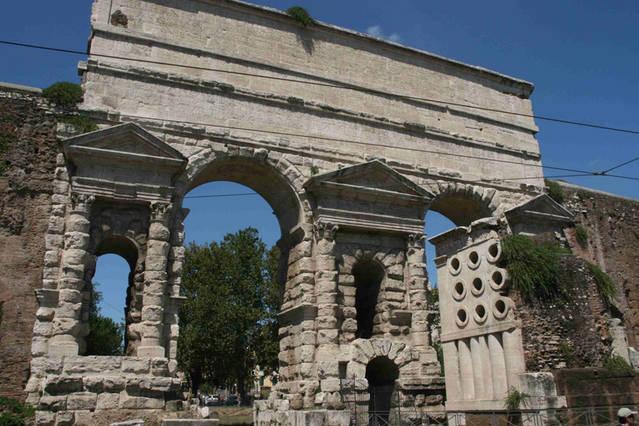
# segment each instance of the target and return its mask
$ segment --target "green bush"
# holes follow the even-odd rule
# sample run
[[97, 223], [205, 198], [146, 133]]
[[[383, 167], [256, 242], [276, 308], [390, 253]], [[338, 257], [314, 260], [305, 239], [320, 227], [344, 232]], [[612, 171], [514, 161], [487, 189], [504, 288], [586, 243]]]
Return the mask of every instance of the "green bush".
[[72, 108], [82, 101], [83, 93], [81, 86], [77, 84], [68, 82], [57, 82], [42, 91], [45, 98], [59, 106], [67, 108]]
[[287, 9], [286, 13], [292, 18], [304, 27], [306, 27], [310, 25], [315, 24], [315, 21], [305, 9], [299, 6], [295, 6]]
[[519, 409], [528, 405], [528, 401], [531, 397], [526, 393], [520, 391], [514, 387], [510, 387], [507, 392], [504, 402], [504, 407], [509, 411], [515, 411]]
[[98, 126], [93, 120], [86, 116], [82, 115], [74, 115], [68, 114], [62, 116], [58, 118], [59, 121], [73, 126], [78, 132], [82, 133], [86, 133], [98, 130]]
[[555, 201], [561, 205], [564, 201], [564, 195], [563, 190], [560, 185], [560, 184], [554, 181], [549, 180], [545, 180], [548, 195]]
[[504, 261], [509, 273], [512, 287], [520, 293], [525, 300], [540, 299], [547, 299], [562, 294], [561, 282], [559, 278], [561, 273], [560, 260], [565, 251], [559, 247], [548, 243], [537, 243], [527, 236], [518, 234], [506, 237], [502, 242]]
[[585, 249], [588, 245], [588, 232], [583, 226], [579, 225], [575, 228], [575, 232], [576, 240], [580, 247]]
[[0, 426], [24, 426], [30, 418], [33, 417], [35, 411], [33, 407], [10, 398], [0, 397]]
[[616, 287], [614, 282], [607, 273], [604, 272], [598, 265], [588, 262], [589, 269], [592, 274], [596, 284], [599, 292], [602, 297], [609, 303], [613, 301], [616, 294]]
[[625, 359], [618, 355], [613, 354], [606, 360], [604, 364], [604, 368], [610, 373], [616, 376], [631, 376], [635, 374], [634, 370]]

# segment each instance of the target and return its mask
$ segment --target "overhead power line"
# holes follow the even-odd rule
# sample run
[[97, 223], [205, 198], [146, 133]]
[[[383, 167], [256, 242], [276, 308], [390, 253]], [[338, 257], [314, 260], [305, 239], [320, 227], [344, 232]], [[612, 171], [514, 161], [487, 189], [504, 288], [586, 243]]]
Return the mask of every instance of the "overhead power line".
[[[634, 180], [639, 180], [639, 177], [635, 177], [619, 175], [612, 175], [599, 171], [582, 170], [534, 163], [530, 164], [526, 164], [516, 161], [460, 154], [455, 152], [449, 152], [407, 147], [400, 147], [378, 143], [370, 142], [364, 142], [350, 139], [334, 138], [318, 135], [312, 135], [300, 133], [285, 132], [245, 127], [180, 120], [168, 119], [161, 119], [156, 117], [128, 114], [124, 116], [144, 120], [161, 121], [173, 123], [178, 123], [234, 130], [248, 131], [258, 133], [270, 134], [282, 136], [299, 137], [360, 145], [380, 147], [413, 152], [417, 152], [462, 158], [471, 159], [508, 164], [567, 172], [591, 176], [605, 176], [623, 179]], [[105, 120], [115, 123], [121, 123], [120, 121], [110, 120]], [[529, 177], [524, 179], [534, 179]]]
[[[388, 92], [376, 89], [361, 87], [353, 84], [345, 83], [338, 84], [264, 75], [252, 73], [176, 63], [139, 58], [133, 58], [114, 55], [94, 53], [89, 54], [85, 51], [26, 43], [7, 40], [0, 40], [0, 44], [18, 47], [42, 50], [59, 53], [107, 58], [159, 65], [172, 66], [191, 69], [274, 80], [310, 85], [357, 91], [400, 99], [405, 99], [466, 108], [536, 119], [563, 124], [585, 127], [608, 131], [639, 135], [639, 130], [608, 126], [596, 123], [592, 123], [542, 115], [529, 114], [450, 101], [414, 96], [398, 93]], [[284, 71], [293, 71], [281, 68]]]

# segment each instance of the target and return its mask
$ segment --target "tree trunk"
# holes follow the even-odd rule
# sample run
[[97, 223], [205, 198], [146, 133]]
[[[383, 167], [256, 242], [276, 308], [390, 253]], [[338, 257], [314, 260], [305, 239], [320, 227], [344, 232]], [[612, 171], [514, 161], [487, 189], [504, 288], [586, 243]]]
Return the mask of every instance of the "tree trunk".
[[190, 375], [191, 383], [191, 387], [192, 393], [194, 397], [197, 396], [201, 383], [202, 378], [202, 374], [201, 369], [197, 368], [191, 370]]

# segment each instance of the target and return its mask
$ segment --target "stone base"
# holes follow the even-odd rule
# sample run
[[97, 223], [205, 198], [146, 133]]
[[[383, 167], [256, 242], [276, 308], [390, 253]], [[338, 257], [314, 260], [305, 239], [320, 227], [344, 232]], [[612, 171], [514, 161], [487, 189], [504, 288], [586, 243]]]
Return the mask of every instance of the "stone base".
[[270, 409], [261, 409], [265, 407], [258, 400], [254, 407], [254, 426], [346, 426], [350, 426], [351, 414], [349, 410], [329, 410], [325, 409], [313, 410], [286, 410], [282, 411]]

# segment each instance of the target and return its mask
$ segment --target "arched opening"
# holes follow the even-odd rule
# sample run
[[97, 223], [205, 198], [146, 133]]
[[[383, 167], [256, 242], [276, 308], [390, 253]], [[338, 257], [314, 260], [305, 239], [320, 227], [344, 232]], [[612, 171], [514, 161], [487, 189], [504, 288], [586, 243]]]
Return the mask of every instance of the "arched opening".
[[357, 328], [356, 337], [367, 339], [373, 337], [378, 297], [381, 284], [384, 277], [384, 270], [381, 265], [372, 260], [358, 261], [354, 266], [352, 272], [356, 289], [355, 300]]
[[492, 211], [489, 205], [481, 199], [469, 195], [465, 193], [453, 193], [451, 194], [445, 194], [438, 197], [434, 200], [430, 207], [430, 211], [436, 211], [453, 222], [455, 226], [467, 226], [474, 221], [492, 215]]
[[[369, 425], [381, 425], [388, 424], [390, 412], [395, 398], [397, 398], [395, 392], [395, 382], [399, 375], [399, 370], [393, 361], [386, 357], [378, 357], [371, 360], [368, 364], [366, 370], [366, 378], [368, 381], [370, 398], [369, 401]], [[395, 401], [396, 405], [400, 401]]]
[[[89, 325], [89, 333], [85, 339], [86, 348], [85, 355], [116, 355], [133, 353], [134, 349], [129, 343], [137, 339], [131, 333], [131, 324], [135, 323], [140, 321], [142, 301], [141, 289], [136, 289], [136, 266], [138, 259], [138, 250], [135, 244], [125, 237], [113, 236], [102, 240], [95, 249], [96, 262], [94, 271], [86, 292], [89, 302], [83, 314]], [[141, 275], [138, 280], [142, 284]]]
[[[448, 218], [442, 214], [432, 210], [429, 210], [426, 215], [425, 222], [425, 235], [429, 238], [447, 231], [456, 227], [456, 225]], [[436, 255], [435, 251], [435, 247], [432, 243], [428, 242], [425, 248], [426, 262], [429, 279], [430, 288], [437, 288], [437, 272], [434, 259]]]
[[[289, 181], [269, 162], [243, 157], [213, 160], [184, 185], [182, 206], [190, 211], [183, 221], [186, 252], [181, 285], [183, 293], [187, 298], [180, 313], [180, 333], [177, 353], [180, 360], [188, 359], [184, 365], [193, 393], [225, 396], [236, 392], [242, 404], [247, 402], [254, 375], [264, 378], [264, 382], [277, 382], [278, 329], [277, 314], [282, 303], [288, 262], [288, 252], [301, 242], [300, 233], [292, 234], [300, 221], [300, 203], [296, 192]], [[210, 273], [203, 281], [200, 276], [199, 253], [212, 260], [203, 260]], [[198, 294], [219, 294], [208, 298], [205, 303], [197, 303]], [[199, 341], [211, 345], [215, 350], [199, 347]], [[192, 354], [202, 354], [199, 363], [193, 362]], [[201, 329], [208, 337], [201, 339], [196, 335]], [[238, 367], [241, 363], [251, 366], [249, 370]], [[278, 294], [274, 298], [270, 293], [274, 287]]]

